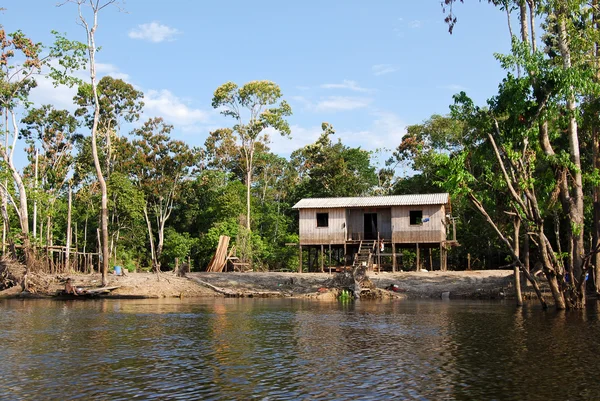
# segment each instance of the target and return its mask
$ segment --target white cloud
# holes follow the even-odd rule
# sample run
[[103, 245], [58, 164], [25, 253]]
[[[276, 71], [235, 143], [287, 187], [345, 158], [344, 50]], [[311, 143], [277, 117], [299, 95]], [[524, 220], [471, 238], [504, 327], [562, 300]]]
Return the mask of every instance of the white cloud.
[[346, 111], [363, 108], [367, 107], [373, 100], [369, 98], [356, 97], [340, 96], [331, 96], [319, 101], [314, 107], [315, 110], [319, 112], [328, 111]]
[[370, 143], [373, 149], [385, 147], [390, 148], [394, 148], [398, 146], [406, 132], [406, 123], [399, 118], [395, 113], [383, 111], [372, 112], [375, 117], [371, 130], [373, 131], [373, 139]]
[[29, 100], [35, 104], [35, 108], [45, 104], [51, 104], [58, 109], [64, 109], [74, 111], [75, 107], [73, 99], [77, 92], [75, 87], [71, 88], [61, 85], [54, 87], [51, 79], [47, 77], [41, 76], [36, 78], [37, 85], [31, 92]]
[[422, 21], [418, 20], [413, 20], [409, 22], [409, 27], [414, 28], [420, 28], [422, 25]]
[[398, 69], [390, 64], [378, 64], [372, 66], [372, 71], [375, 76], [379, 76], [391, 73], [392, 73], [396, 71]]
[[321, 126], [316, 126], [305, 128], [297, 125], [293, 125], [290, 127], [291, 131], [291, 138], [283, 137], [277, 133], [270, 133], [271, 142], [270, 147], [273, 152], [282, 156], [289, 156], [292, 152], [316, 141], [322, 132]]
[[144, 96], [144, 113], [153, 116], [163, 117], [167, 121], [188, 131], [193, 131], [192, 126], [199, 124], [204, 124], [208, 122], [210, 118], [210, 113], [202, 110], [192, 108], [187, 105], [183, 101], [168, 90], [147, 90]]
[[330, 89], [347, 89], [352, 91], [361, 92], [367, 92], [371, 91], [369, 89], [358, 86], [358, 85], [356, 81], [348, 80], [342, 80], [344, 81], [340, 84], [323, 84], [322, 83], [321, 88]]
[[166, 40], [170, 41], [175, 40], [175, 36], [182, 33], [181, 31], [159, 23], [157, 22], [150, 22], [152, 23], [141, 24], [135, 29], [130, 30], [128, 36], [133, 39], [137, 39], [146, 40], [156, 43], [162, 42]]
[[[96, 63], [96, 69], [97, 73], [100, 77], [108, 75], [116, 79], [120, 79], [124, 81], [128, 81], [130, 77], [129, 75], [120, 71], [116, 66], [112, 64], [100, 63]], [[88, 78], [89, 81], [89, 77]]]
[[[30, 100], [38, 106], [44, 104], [51, 104], [60, 109], [66, 109], [72, 111], [76, 110], [72, 100], [77, 92], [77, 87], [70, 88], [64, 85], [59, 85], [55, 87], [51, 79], [44, 75], [36, 77], [37, 86], [31, 91]], [[116, 79], [121, 79], [127, 82], [130, 78], [128, 74], [119, 71], [118, 67], [112, 64], [102, 63], [96, 63], [96, 68], [98, 80], [108, 75]], [[74, 71], [72, 75], [85, 83], [89, 83], [89, 69]], [[58, 67], [58, 63], [54, 62], [55, 66]]]
[[[385, 111], [374, 111], [368, 114], [375, 118], [364, 129], [354, 130], [349, 130], [341, 128], [334, 123], [335, 134], [331, 138], [335, 143], [339, 138], [345, 146], [356, 147], [370, 151], [380, 150], [383, 152], [379, 156], [381, 162], [386, 159], [390, 154], [401, 142], [402, 138], [406, 133], [406, 123], [398, 116], [394, 113]], [[270, 147], [273, 152], [284, 156], [288, 156], [295, 150], [315, 142], [321, 134], [322, 130], [321, 126], [304, 127], [294, 124], [291, 128], [291, 140], [276, 133], [269, 133], [272, 141]]]

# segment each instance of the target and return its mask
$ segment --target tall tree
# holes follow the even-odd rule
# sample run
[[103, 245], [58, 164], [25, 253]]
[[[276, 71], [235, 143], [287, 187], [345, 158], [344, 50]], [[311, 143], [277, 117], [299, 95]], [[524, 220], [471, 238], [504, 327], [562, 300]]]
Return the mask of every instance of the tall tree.
[[255, 152], [259, 146], [266, 146], [269, 142], [268, 128], [272, 128], [281, 134], [289, 136], [291, 131], [288, 123], [285, 118], [293, 113], [291, 108], [285, 100], [280, 101], [282, 94], [278, 85], [269, 81], [252, 81], [239, 88], [235, 83], [228, 82], [217, 88], [213, 95], [212, 106], [216, 109], [221, 109], [221, 114], [231, 117], [237, 122], [232, 128], [225, 128], [211, 132], [206, 144], [209, 155], [218, 154], [231, 154], [235, 151], [241, 160], [240, 164], [245, 177], [246, 189], [246, 229], [251, 230], [251, 191], [254, 168]]
[[[96, 65], [96, 54], [97, 50], [96, 39], [96, 34], [98, 27], [98, 16], [100, 11], [116, 2], [116, 0], [69, 0], [61, 4], [72, 3], [77, 4], [78, 12], [79, 24], [83, 27], [86, 33], [87, 43], [87, 53], [90, 83], [92, 94], [94, 112], [93, 117], [91, 130], [92, 150], [94, 165], [101, 192], [101, 251], [102, 259], [101, 263], [102, 285], [106, 286], [108, 282], [109, 250], [108, 213], [108, 199], [107, 186], [99, 159], [97, 139], [101, 108], [100, 103], [98, 89]], [[86, 18], [84, 9], [89, 7], [92, 14], [90, 19]]]
[[[104, 160], [104, 174], [109, 177], [117, 156], [115, 150], [115, 142], [120, 136], [120, 129], [123, 122], [131, 123], [138, 120], [144, 104], [142, 100], [143, 93], [135, 89], [130, 83], [108, 76], [104, 76], [99, 81], [97, 87], [100, 108], [98, 125], [97, 129], [98, 139], [103, 145], [101, 150], [103, 154], [99, 157]], [[93, 125], [94, 115], [94, 106], [93, 91], [89, 83], [83, 83], [79, 88], [74, 100], [79, 107], [76, 111], [76, 115], [84, 117], [86, 124], [90, 129]]]
[[368, 195], [374, 186], [378, 184], [375, 168], [371, 165], [370, 152], [357, 148], [351, 148], [343, 144], [340, 139], [335, 143], [330, 137], [336, 133], [331, 124], [323, 122], [322, 127], [323, 132], [316, 142], [293, 152], [291, 156], [291, 162], [298, 172], [298, 179], [295, 198], [308, 197], [361, 196]]
[[[582, 133], [578, 121], [583, 109], [579, 100], [598, 96], [597, 65], [589, 60], [598, 36], [593, 23], [594, 13], [587, 0], [514, 0], [519, 12], [521, 39], [514, 37], [512, 54], [497, 57], [507, 70], [525, 71], [516, 77], [509, 72], [496, 97], [490, 101], [490, 112], [487, 118], [487, 140], [494, 150], [494, 158], [501, 170], [506, 189], [520, 215], [524, 217], [527, 230], [539, 246], [544, 272], [549, 281], [557, 308], [582, 307], [585, 303], [585, 279], [590, 259], [585, 250], [585, 223], [584, 182], [581, 152]], [[553, 246], [544, 229], [544, 223], [551, 208], [546, 193], [553, 193], [561, 206], [561, 216], [568, 222]], [[542, 38], [546, 47], [543, 52], [537, 51], [534, 15], [540, 15], [544, 32]], [[462, 97], [461, 103], [471, 116], [482, 115], [482, 111], [472, 107], [472, 102]], [[567, 248], [566, 259], [557, 258], [555, 250], [564, 241]], [[540, 178], [539, 165], [546, 163], [544, 179]], [[447, 5], [456, 1], [446, 0]]]
[[[134, 153], [131, 163], [130, 171], [136, 184], [144, 192], [145, 200], [143, 211], [147, 226], [150, 244], [153, 267], [156, 272], [160, 271], [161, 266], [160, 261], [164, 243], [165, 226], [173, 210], [174, 203], [178, 196], [182, 181], [190, 175], [194, 167], [198, 165], [201, 157], [199, 150], [188, 146], [184, 142], [170, 139], [170, 134], [174, 126], [166, 124], [161, 118], [154, 118], [145, 122], [142, 128], [134, 130], [133, 134], [140, 138], [133, 141]], [[155, 229], [157, 234], [157, 241], [153, 238]], [[153, 229], [152, 219], [156, 223]]]
[[[52, 232], [51, 220], [55, 202], [69, 177], [74, 158], [72, 153], [74, 142], [78, 136], [76, 132], [79, 125], [77, 119], [66, 110], [56, 110], [52, 105], [45, 105], [38, 108], [31, 109], [27, 115], [22, 119], [21, 135], [29, 146], [26, 149], [30, 163], [26, 170], [30, 177], [35, 176], [34, 199], [39, 201], [42, 194], [45, 194], [48, 232]], [[52, 246], [51, 238], [47, 238], [47, 244]], [[34, 214], [34, 225], [37, 219]], [[41, 183], [39, 189], [37, 182]]]
[[[35, 43], [20, 31], [8, 34], [0, 25], [0, 107], [4, 113], [5, 142], [0, 145], [0, 156], [8, 167], [18, 191], [19, 196], [18, 205], [15, 209], [19, 219], [26, 263], [29, 268], [32, 258], [29, 234], [30, 229], [29, 224], [28, 196], [25, 184], [21, 175], [14, 163], [14, 153], [19, 135], [19, 125], [17, 115], [23, 108], [28, 106], [30, 91], [37, 86], [36, 78], [44, 73], [54, 81], [55, 85], [62, 84], [73, 85], [78, 81], [69, 75], [71, 71], [81, 66], [82, 44], [70, 41], [57, 34], [54, 45], [45, 53], [41, 43]], [[3, 194], [8, 195], [8, 188], [3, 188]]]

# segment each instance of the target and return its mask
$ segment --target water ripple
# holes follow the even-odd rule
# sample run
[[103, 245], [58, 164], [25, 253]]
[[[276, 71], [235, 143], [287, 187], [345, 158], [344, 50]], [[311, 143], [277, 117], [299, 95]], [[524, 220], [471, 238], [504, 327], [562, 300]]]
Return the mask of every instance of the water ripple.
[[600, 335], [599, 319], [595, 314], [586, 319], [574, 319], [566, 315], [553, 315], [528, 309], [516, 314], [513, 307], [489, 303], [405, 302], [322, 303], [292, 300], [185, 300], [113, 301], [61, 303], [44, 301], [2, 301], [0, 307], [0, 400], [104, 399], [209, 400], [376, 400], [392, 398], [414, 400], [463, 399], [590, 399], [600, 392], [600, 384], [587, 379], [569, 388], [547, 384], [560, 382], [567, 370], [582, 377], [600, 367], [596, 357], [600, 345], [586, 340]]

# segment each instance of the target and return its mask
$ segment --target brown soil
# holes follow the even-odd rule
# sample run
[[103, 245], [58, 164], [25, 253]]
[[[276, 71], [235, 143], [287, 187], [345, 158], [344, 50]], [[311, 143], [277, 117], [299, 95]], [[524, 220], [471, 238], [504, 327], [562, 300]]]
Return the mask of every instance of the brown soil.
[[[109, 297], [143, 297], [147, 298], [180, 297], [241, 296], [336, 298], [341, 289], [336, 274], [320, 273], [284, 273], [278, 272], [214, 273], [208, 272], [188, 273], [186, 277], [177, 277], [171, 272], [166, 272], [159, 275], [152, 273], [128, 273], [123, 276], [109, 275], [109, 286], [117, 288], [110, 293]], [[490, 271], [430, 272], [368, 273], [368, 277], [373, 285], [370, 292], [373, 297], [432, 298], [448, 297], [453, 298], [499, 298], [512, 295], [512, 270], [491, 270]], [[64, 288], [64, 283], [67, 277], [71, 278], [74, 286], [86, 289], [100, 288], [101, 278], [99, 274], [72, 274], [68, 275], [28, 274], [27, 281], [29, 292], [21, 293], [24, 268], [18, 264], [0, 261], [0, 271], [9, 271], [13, 283], [11, 288], [0, 291], [0, 297], [37, 296], [52, 296]], [[396, 291], [385, 290], [396, 284]]]
[[[487, 271], [409, 272], [390, 273], [386, 272], [378, 273], [369, 272], [368, 277], [377, 289], [384, 290], [394, 284], [398, 286], [396, 291], [385, 291], [391, 294], [405, 298], [441, 298], [443, 293], [451, 298], [500, 298], [513, 295], [513, 283], [512, 270], [491, 270]], [[247, 273], [189, 273], [188, 277], [194, 280], [199, 280], [217, 287], [237, 291], [241, 293], [261, 292], [278, 292], [285, 296], [304, 296], [321, 293], [326, 289], [331, 288], [331, 282], [335, 274], [323, 273], [287, 273], [271, 272], [259, 273], [255, 272]]]

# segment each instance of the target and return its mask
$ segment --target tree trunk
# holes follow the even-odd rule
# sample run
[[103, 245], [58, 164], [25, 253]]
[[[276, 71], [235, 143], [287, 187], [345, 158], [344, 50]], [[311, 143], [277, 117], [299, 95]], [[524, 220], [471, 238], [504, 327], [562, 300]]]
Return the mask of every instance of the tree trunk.
[[68, 199], [67, 222], [66, 240], [65, 251], [65, 267], [66, 271], [71, 271], [70, 260], [70, 252], [72, 236], [72, 229], [71, 225], [72, 221], [72, 188], [70, 184], [69, 185]]
[[[592, 228], [592, 242], [591, 246], [592, 250], [598, 249], [600, 245], [600, 185], [593, 186], [593, 214], [594, 218]], [[595, 170], [600, 171], [600, 128], [596, 122], [592, 129], [592, 140], [593, 166]], [[596, 253], [592, 258], [593, 270], [593, 283], [596, 294], [600, 296], [600, 253]], [[593, 8], [595, 11], [593, 15], [594, 21], [594, 26], [596, 30], [600, 29], [600, 12], [598, 8], [598, 0], [593, 0]], [[597, 70], [596, 80], [600, 82], [600, 43], [596, 42], [595, 44], [596, 72]]]
[[95, 53], [97, 48], [95, 42], [95, 32], [97, 28], [97, 20], [98, 8], [93, 8], [94, 23], [92, 27], [89, 27], [80, 11], [80, 18], [86, 30], [88, 42], [88, 52], [89, 58], [90, 78], [94, 101], [94, 115], [91, 136], [93, 161], [97, 177], [101, 192], [101, 214], [100, 218], [101, 234], [101, 246], [102, 262], [101, 266], [102, 280], [102, 286], [106, 286], [108, 282], [109, 250], [108, 219], [108, 202], [107, 185], [102, 172], [99, 158], [97, 141], [98, 137], [98, 128], [100, 109], [96, 78], [96, 74]]
[[529, 35], [528, 20], [527, 5], [525, 0], [519, 0], [519, 6], [520, 12], [519, 12], [521, 32], [521, 39], [524, 43], [529, 44]]
[[547, 304], [537, 282], [535, 280], [529, 271], [525, 270], [523, 265], [519, 258], [516, 254], [512, 244], [510, 242], [502, 233], [498, 227], [489, 215], [479, 200], [471, 192], [468, 196], [471, 203], [484, 217], [489, 224], [494, 230], [510, 252], [513, 258], [525, 276], [532, 285], [538, 299], [544, 309], [547, 309]]
[[[36, 233], [37, 227], [37, 199], [34, 199], [33, 212], [33, 237], [35, 241], [37, 238], [37, 231]], [[38, 187], [38, 164], [39, 154], [38, 149], [36, 149], [35, 157], [35, 161], [34, 184], [34, 190], [37, 191]]]
[[251, 202], [251, 179], [252, 173], [250, 168], [248, 168], [248, 170], [246, 174], [247, 194], [247, 208], [246, 223], [246, 227], [249, 231], [251, 230], [250, 225]]
[[166, 220], [163, 218], [161, 218], [159, 223], [158, 230], [158, 240], [156, 252], [157, 266], [157, 270], [160, 271], [161, 267], [160, 260], [162, 253], [162, 252], [164, 245], [164, 232], [165, 224]]
[[[517, 306], [523, 306], [523, 301], [521, 289], [520, 276], [519, 266], [515, 262], [514, 271], [514, 281]], [[516, 216], [513, 223], [514, 227], [514, 245], [515, 255], [518, 259], [520, 256], [520, 239], [520, 230], [521, 222], [518, 216]]]
[[[572, 278], [575, 289], [583, 278], [583, 259], [585, 251], [584, 246], [584, 204], [579, 141], [578, 135], [577, 114], [577, 103], [571, 87], [571, 92], [567, 97], [567, 108], [569, 115], [568, 136], [570, 157], [574, 167], [569, 172], [572, 178], [573, 193], [568, 212], [570, 223], [570, 235], [573, 245], [571, 254], [573, 262], [572, 270], [573, 276]], [[566, 16], [562, 14], [559, 18], [559, 26], [558, 45], [563, 61], [563, 69], [571, 69], [571, 56], [567, 34], [566, 21]], [[585, 286], [583, 292], [574, 294], [577, 299], [577, 305], [583, 307], [585, 304]]]
[[147, 225], [148, 233], [149, 237], [150, 249], [151, 256], [153, 267], [152, 265], [153, 269], [154, 270], [158, 273], [159, 266], [157, 265], [157, 261], [154, 243], [154, 240], [152, 230], [151, 221], [150, 221], [146, 204], [144, 204], [144, 208], [143, 209], [144, 215]]

